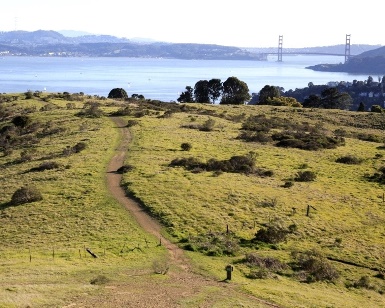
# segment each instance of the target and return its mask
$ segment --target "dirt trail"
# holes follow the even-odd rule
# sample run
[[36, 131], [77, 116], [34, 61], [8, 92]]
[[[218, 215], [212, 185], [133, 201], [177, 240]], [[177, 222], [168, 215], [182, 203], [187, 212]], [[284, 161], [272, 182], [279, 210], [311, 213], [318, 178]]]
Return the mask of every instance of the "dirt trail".
[[[235, 284], [216, 281], [194, 273], [188, 260], [184, 255], [183, 250], [165, 238], [162, 238], [162, 243], [170, 253], [170, 267], [165, 279], [155, 279], [149, 275], [144, 275], [139, 278], [131, 276], [122, 284], [109, 284], [101, 295], [81, 299], [66, 307], [97, 307], [101, 308], [108, 307], [164, 308], [191, 307], [246, 307], [261, 308], [278, 306], [256, 298], [240, 291]], [[161, 226], [141, 209], [139, 204], [126, 196], [124, 191], [120, 186], [122, 175], [115, 172], [124, 162], [127, 153], [128, 145], [131, 139], [126, 123], [121, 118], [113, 117], [114, 124], [121, 130], [121, 142], [108, 166], [107, 179], [108, 187], [112, 195], [124, 206], [129, 210], [143, 229], [156, 236], [160, 237]], [[228, 300], [233, 297], [233, 301]]]
[[[146, 231], [160, 238], [161, 227], [157, 221], [153, 219], [142, 209], [138, 203], [126, 196], [124, 191], [120, 185], [123, 176], [115, 171], [123, 165], [127, 152], [128, 146], [131, 140], [131, 137], [128, 130], [125, 126], [126, 123], [120, 118], [113, 118], [115, 124], [121, 129], [122, 139], [120, 144], [116, 150], [116, 153], [110, 162], [108, 167], [107, 182], [108, 187], [112, 195], [131, 212], [141, 227]], [[184, 257], [183, 250], [165, 238], [161, 238], [162, 245], [165, 246], [170, 253], [170, 257], [174, 264], [176, 264], [186, 270], [189, 270], [189, 265]]]

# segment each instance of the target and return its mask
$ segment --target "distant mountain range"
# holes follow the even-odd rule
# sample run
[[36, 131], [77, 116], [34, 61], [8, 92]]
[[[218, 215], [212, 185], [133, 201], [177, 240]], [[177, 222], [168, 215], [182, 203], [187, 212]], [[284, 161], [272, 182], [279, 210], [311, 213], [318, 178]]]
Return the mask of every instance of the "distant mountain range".
[[[159, 42], [138, 38], [134, 39], [120, 38], [109, 35], [95, 35], [84, 32], [64, 30], [59, 32], [53, 31], [38, 30], [33, 32], [21, 31], [0, 32], [0, 56], [53, 56], [72, 57], [76, 56], [105, 57], [129, 57], [152, 58], [198, 59], [209, 60], [266, 60], [266, 54], [277, 52], [277, 47], [261, 48], [243, 48], [210, 44], [176, 43]], [[309, 67], [310, 69], [324, 71], [336, 71], [362, 73], [385, 73], [385, 47], [369, 45], [351, 45], [350, 51], [353, 56], [348, 63], [335, 65], [326, 64]], [[285, 53], [294, 53], [299, 52], [344, 54], [345, 45], [284, 49]]]
[[249, 60], [260, 60], [260, 55], [241, 48], [225, 46], [204, 44], [179, 44], [160, 42], [146, 42], [140, 39], [132, 40], [106, 35], [85, 35], [68, 37], [58, 32], [38, 30], [33, 32], [21, 31], [0, 32], [0, 55], [5, 56], [64, 56], [68, 57], [75, 56], [108, 57], [126, 57], [159, 58], [198, 59]]

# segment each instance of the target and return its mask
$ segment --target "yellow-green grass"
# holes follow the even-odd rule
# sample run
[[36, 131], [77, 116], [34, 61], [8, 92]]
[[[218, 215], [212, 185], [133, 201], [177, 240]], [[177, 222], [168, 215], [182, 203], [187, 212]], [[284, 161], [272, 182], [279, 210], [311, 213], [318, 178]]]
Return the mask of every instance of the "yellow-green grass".
[[[195, 235], [203, 235], [210, 231], [225, 231], [227, 226], [239, 237], [251, 239], [259, 228], [270, 221], [279, 220], [285, 227], [295, 223], [299, 229], [284, 242], [275, 246], [275, 250], [261, 247], [257, 253], [290, 262], [290, 252], [294, 249], [305, 250], [317, 248], [330, 258], [356, 263], [362, 267], [332, 262], [342, 276], [334, 283], [320, 283], [304, 284], [289, 276], [277, 275], [268, 279], [252, 280], [245, 277], [251, 269], [240, 262], [246, 253], [255, 250], [244, 248], [237, 257], [209, 257], [193, 252], [187, 253], [198, 270], [219, 280], [225, 278], [224, 266], [232, 262], [235, 266], [232, 283], [251, 294], [286, 307], [385, 307], [384, 297], [378, 292], [384, 289], [384, 280], [374, 277], [379, 272], [368, 268], [384, 268], [384, 231], [385, 205], [382, 201], [383, 186], [366, 180], [363, 176], [372, 173], [385, 164], [384, 159], [376, 154], [385, 154], [378, 144], [347, 137], [346, 145], [335, 149], [312, 152], [303, 150], [278, 148], [270, 144], [248, 143], [237, 139], [242, 123], [229, 120], [256, 114], [284, 117], [297, 122], [322, 123], [326, 129], [333, 130], [342, 128], [349, 132], [364, 132], [382, 136], [383, 130], [355, 127], [383, 122], [381, 115], [340, 111], [290, 109], [264, 106], [218, 106], [194, 104], [196, 111], [175, 113], [169, 118], [161, 118], [155, 113], [136, 119], [140, 124], [131, 128], [133, 138], [126, 163], [134, 166], [133, 170], [124, 175], [125, 186], [165, 223], [170, 234], [175, 241]], [[1, 168], [0, 225], [1, 246], [0, 307], [41, 306], [59, 306], [70, 302], [69, 298], [101, 291], [100, 287], [90, 284], [90, 280], [102, 274], [113, 280], [127, 280], [130, 272], [149, 273], [153, 260], [164, 254], [164, 250], [157, 246], [157, 239], [143, 232], [123, 208], [112, 199], [105, 186], [106, 166], [119, 140], [119, 132], [108, 118], [79, 118], [74, 115], [82, 109], [84, 102], [76, 102], [75, 109], [66, 109], [67, 101], [51, 100], [59, 109], [27, 114], [35, 121], [54, 124], [66, 128], [59, 133], [42, 138], [37, 145], [31, 147], [36, 150], [31, 161], [16, 164], [23, 149], [14, 150], [11, 155], [0, 157]], [[205, 161], [211, 158], [228, 160], [231, 156], [248, 154], [251, 150], [257, 153], [257, 166], [274, 171], [272, 178], [230, 173], [214, 176], [211, 172], [193, 173], [180, 168], [169, 168], [169, 163], [176, 158], [193, 156]], [[15, 189], [30, 183], [35, 184], [44, 196], [42, 201], [16, 206], [7, 206]], [[317, 174], [316, 182], [296, 183], [290, 188], [282, 188], [283, 183], [302, 170], [311, 170]], [[246, 297], [227, 299], [212, 297], [212, 307], [218, 307], [232, 304], [247, 306]], [[352, 284], [363, 276], [370, 276], [376, 290], [346, 288], [345, 284]], [[61, 169], [41, 172], [26, 172], [46, 160], [53, 160], [61, 164]], [[38, 100], [23, 100], [8, 104], [20, 110], [34, 106], [39, 110], [45, 103]], [[209, 117], [216, 121], [214, 131], [206, 132], [184, 127], [193, 124], [203, 124]], [[88, 145], [84, 152], [62, 157], [62, 150], [81, 141]], [[365, 160], [361, 165], [336, 164], [335, 159], [347, 155], [355, 155]], [[207, 293], [185, 300], [182, 304], [186, 307], [198, 306], [211, 292], [206, 288]], [[123, 105], [109, 100], [99, 102], [106, 113], [114, 112]], [[188, 152], [180, 151], [182, 142], [192, 143], [192, 149]], [[276, 200], [276, 207], [262, 207], [261, 202]], [[85, 251], [85, 247], [91, 248], [100, 258], [94, 259]], [[137, 250], [127, 252], [138, 245], [145, 251], [146, 258]], [[312, 206], [309, 217], [305, 213], [308, 205]], [[210, 111], [212, 116], [201, 114]]]
[[[58, 107], [53, 110], [41, 112], [37, 111], [27, 113], [33, 122], [62, 128], [59, 132], [39, 139], [39, 143], [22, 148], [15, 148], [11, 155], [0, 157], [1, 172], [0, 183], [2, 190], [0, 197], [0, 264], [0, 307], [44, 307], [63, 306], [79, 294], [90, 294], [102, 291], [98, 285], [91, 285], [90, 281], [100, 275], [118, 281], [133, 273], [152, 273], [151, 269], [153, 260], [164, 254], [165, 250], [158, 246], [158, 239], [144, 232], [131, 217], [126, 210], [111, 197], [106, 187], [106, 179], [107, 163], [111, 158], [120, 139], [119, 132], [112, 121], [106, 117], [94, 119], [81, 118], [74, 115], [82, 109], [67, 110], [65, 101], [58, 100], [53, 102]], [[8, 204], [14, 191], [23, 186], [34, 184], [44, 197], [42, 201], [14, 206]], [[45, 103], [38, 100], [20, 100], [16, 102], [2, 103], [8, 108], [20, 112], [34, 106], [39, 110]], [[61, 168], [40, 172], [28, 172], [31, 168], [39, 166], [43, 161], [56, 161]], [[64, 149], [75, 145], [79, 142], [84, 142], [88, 145], [84, 151], [67, 156], [62, 155]], [[27, 150], [34, 154], [30, 161], [20, 162], [20, 153]], [[84, 248], [88, 248], [99, 257], [94, 259]]]
[[[379, 272], [366, 269], [381, 269], [385, 267], [384, 254], [385, 244], [384, 240], [385, 204], [383, 200], [384, 186], [367, 180], [364, 175], [372, 174], [385, 164], [384, 158], [377, 154], [384, 155], [383, 144], [358, 140], [354, 138], [346, 138], [346, 144], [335, 149], [313, 151], [279, 148], [271, 144], [247, 143], [236, 138], [239, 134], [241, 124], [223, 118], [223, 114], [229, 115], [245, 113], [244, 117], [257, 114], [263, 114], [288, 118], [297, 123], [309, 122], [314, 125], [320, 125], [332, 132], [338, 129], [343, 129], [350, 133], [359, 132], [383, 136], [383, 130], [356, 127], [384, 123], [383, 115], [362, 114], [360, 118], [356, 113], [343, 111], [311, 110], [293, 110], [285, 108], [254, 106], [206, 106], [201, 108], [213, 109], [219, 116], [211, 116], [216, 121], [214, 131], [206, 132], [186, 127], [192, 124], [203, 124], [210, 116], [200, 114], [175, 113], [169, 119], [151, 115], [139, 119], [140, 124], [131, 128], [133, 138], [126, 162], [136, 168], [124, 177], [129, 190], [145, 204], [155, 215], [160, 217], [176, 240], [215, 231], [225, 231], [228, 226], [236, 235], [250, 240], [262, 225], [277, 219], [285, 226], [295, 224], [299, 229], [284, 242], [278, 245], [279, 252], [268, 251], [269, 255], [288, 261], [292, 250], [318, 249], [331, 259], [354, 263], [363, 267], [352, 267], [336, 261], [331, 262], [342, 273], [337, 286], [323, 283], [303, 286], [289, 278], [269, 281], [247, 281], [248, 289], [255, 294], [290, 307], [321, 307], [330, 306], [341, 307], [341, 303], [349, 303], [351, 307], [367, 302], [369, 306], [377, 301], [384, 304], [383, 296], [374, 291], [346, 289], [344, 284], [352, 284], [362, 276], [368, 275], [372, 278], [380, 291], [385, 287], [383, 280], [373, 277]], [[257, 152], [257, 166], [274, 171], [273, 177], [262, 177], [228, 173], [215, 176], [211, 172], [193, 173], [182, 168], [175, 168], [168, 166], [173, 159], [192, 156], [205, 161], [211, 158], [228, 159], [235, 155], [244, 155], [251, 151]], [[281, 187], [284, 183], [305, 166], [318, 175], [314, 182], [296, 183], [290, 188]], [[336, 158], [352, 154], [364, 160], [360, 165], [349, 165], [337, 163]], [[219, 259], [216, 270], [208, 268], [219, 276], [223, 274], [224, 259]], [[277, 200], [276, 207], [261, 207], [261, 201]], [[193, 146], [190, 151], [182, 151], [180, 145], [187, 141]], [[313, 295], [302, 296], [314, 289]], [[275, 292], [274, 288], [282, 288], [281, 292]], [[260, 291], [260, 285], [275, 286], [265, 287]], [[209, 259], [202, 257], [204, 265]], [[305, 214], [310, 205], [310, 215]], [[372, 303], [367, 297], [375, 298]], [[284, 298], [281, 293], [288, 293]]]

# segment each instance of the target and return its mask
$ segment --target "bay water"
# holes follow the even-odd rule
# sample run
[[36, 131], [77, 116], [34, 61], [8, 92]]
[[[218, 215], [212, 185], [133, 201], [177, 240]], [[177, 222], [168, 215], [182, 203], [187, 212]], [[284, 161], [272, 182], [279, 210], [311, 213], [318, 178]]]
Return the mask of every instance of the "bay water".
[[[108, 96], [109, 91], [114, 88], [124, 88], [130, 97], [133, 94], [140, 94], [149, 99], [155, 99], [167, 102], [176, 101], [187, 85], [193, 87], [198, 80], [218, 78], [224, 81], [229, 77], [233, 76], [247, 83], [250, 93], [257, 93], [266, 85], [280, 86], [286, 90], [307, 87], [309, 82], [318, 85], [326, 84], [330, 81], [341, 81], [366, 80], [370, 75], [355, 75], [346, 73], [330, 72], [317, 72], [306, 68], [307, 66], [324, 63], [339, 63], [345, 61], [343, 56], [283, 55], [283, 62], [277, 62], [277, 57], [269, 56], [267, 61], [221, 60], [193, 60], [109, 57], [30, 57], [8, 56], [0, 57], [0, 93], [17, 93], [31, 91], [63, 92], [76, 93], [82, 92], [91, 95]], [[379, 77], [371, 75], [376, 82]]]

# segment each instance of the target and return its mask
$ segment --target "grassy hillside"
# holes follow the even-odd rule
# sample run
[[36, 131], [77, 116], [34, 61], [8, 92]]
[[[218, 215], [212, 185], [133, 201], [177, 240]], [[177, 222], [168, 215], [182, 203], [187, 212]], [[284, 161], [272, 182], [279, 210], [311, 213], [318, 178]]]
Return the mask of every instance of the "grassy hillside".
[[[21, 94], [16, 101], [0, 103], [2, 121], [0, 127], [10, 126], [11, 120], [21, 114], [30, 118], [30, 124], [25, 128], [14, 131], [3, 132], [2, 136], [9, 135], [9, 145], [0, 158], [0, 183], [2, 191], [0, 195], [0, 257], [2, 268], [0, 275], [0, 307], [61, 307], [77, 294], [92, 294], [100, 291], [97, 285], [89, 284], [99, 277], [113, 278], [119, 281], [131, 273], [147, 272], [154, 260], [165, 254], [164, 248], [157, 246], [159, 240], [143, 232], [136, 223], [119, 204], [117, 204], [107, 192], [105, 177], [107, 164], [119, 140], [119, 134], [108, 117], [93, 118], [76, 116], [88, 108], [82, 109], [88, 101], [94, 102], [98, 100], [83, 97], [69, 101], [57, 95], [45, 100], [37, 98], [25, 100]], [[17, 205], [10, 204], [13, 194], [18, 188], [35, 186], [43, 197], [42, 201]], [[56, 162], [59, 168], [40, 171], [32, 171], [46, 162]], [[78, 153], [68, 150], [80, 143], [85, 143], [85, 149]], [[94, 259], [84, 248], [88, 248], [99, 257]], [[146, 252], [147, 258], [143, 259], [143, 253], [134, 247], [139, 247]], [[106, 107], [105, 112], [112, 110]]]
[[[160, 218], [172, 236], [189, 250], [201, 251], [210, 256], [234, 255], [233, 261], [240, 275], [271, 278], [266, 280], [247, 280], [247, 289], [254, 294], [290, 306], [318, 306], [317, 301], [322, 299], [322, 305], [341, 307], [347, 301], [351, 301], [350, 306], [362, 306], [369, 295], [383, 303], [384, 231], [384, 185], [367, 179], [384, 165], [384, 115], [341, 111], [292, 109], [263, 106], [210, 106], [190, 105], [164, 117], [161, 112], [147, 111], [131, 129], [134, 137], [129, 153], [128, 164], [135, 168], [125, 176], [127, 191], [142, 201], [154, 215]], [[268, 118], [284, 119], [296, 125], [305, 124], [311, 128], [317, 128], [325, 135], [343, 135], [345, 144], [332, 149], [310, 150], [277, 147], [275, 142], [246, 142], [238, 138], [243, 124], [251, 116], [264, 115]], [[292, 251], [308, 252], [314, 249], [321, 253], [325, 261], [339, 273], [339, 277], [325, 285], [323, 281], [307, 284], [298, 281], [312, 280], [312, 277], [300, 277], [304, 272], [288, 269], [275, 271], [264, 268], [263, 272], [242, 262], [245, 254], [256, 253], [261, 257], [275, 258], [286, 264], [293, 263]], [[271, 176], [261, 176], [250, 174], [206, 171], [199, 168], [188, 170], [182, 167], [171, 167], [170, 163], [176, 159], [193, 157], [203, 162], [213, 159], [226, 160], [238, 155], [246, 155], [254, 151], [256, 158], [256, 167], [273, 172]], [[282, 242], [270, 244], [253, 241], [257, 231], [268, 226], [279, 226], [284, 230], [293, 229]], [[292, 179], [300, 172], [311, 171], [317, 176], [312, 182], [298, 182]], [[353, 156], [362, 162], [353, 165], [335, 162], [346, 156]], [[211, 131], [202, 130], [209, 120], [216, 122]], [[191, 151], [182, 151], [181, 143], [190, 143]], [[354, 288], [360, 281], [367, 286]], [[139, 111], [132, 110], [131, 114], [137, 116]], [[357, 297], [358, 293], [363, 296], [362, 302]], [[292, 187], [284, 187], [288, 181]], [[341, 295], [342, 303], [336, 300]]]
[[[385, 165], [384, 114], [261, 106], [226, 106], [115, 102], [92, 97], [52, 95], [48, 98], [43, 95], [26, 100], [23, 96], [3, 96], [0, 107], [3, 154], [0, 159], [2, 193], [0, 197], [0, 258], [4, 270], [0, 274], [0, 306], [9, 307], [62, 305], [67, 296], [101, 291], [89, 282], [100, 275], [121, 280], [128, 271], [148, 271], [153, 261], [165, 254], [163, 248], [157, 246], [157, 239], [144, 233], [123, 209], [109, 195], [105, 186], [106, 166], [119, 140], [119, 135], [108, 115], [119, 115], [129, 123], [133, 138], [126, 162], [130, 171], [124, 174], [124, 186], [129, 194], [139, 200], [148, 211], [163, 223], [171, 239], [184, 247], [198, 269], [220, 279], [225, 276], [224, 266], [229, 263], [234, 264], [233, 281], [249, 293], [286, 307], [385, 307], [384, 255], [385, 219], [384, 184], [380, 169]], [[316, 136], [304, 149], [276, 146], [283, 133], [290, 136], [294, 131]], [[32, 183], [44, 198], [36, 202], [17, 204], [10, 202], [15, 191]], [[15, 127], [11, 122], [19, 115], [27, 116], [27, 123]], [[330, 137], [327, 148], [310, 150], [326, 142], [325, 136]], [[56, 162], [56, 169], [43, 169], [46, 162]], [[85, 251], [85, 246], [100, 256], [95, 260]], [[238, 168], [223, 170], [234, 161], [238, 162]], [[310, 181], [301, 181], [301, 174], [315, 177]], [[139, 245], [145, 252], [146, 259], [139, 250], [130, 251]], [[192, 146], [189, 151], [182, 150], [183, 142]]]

